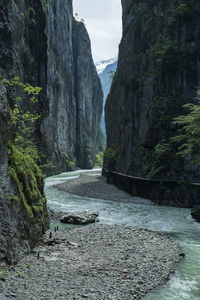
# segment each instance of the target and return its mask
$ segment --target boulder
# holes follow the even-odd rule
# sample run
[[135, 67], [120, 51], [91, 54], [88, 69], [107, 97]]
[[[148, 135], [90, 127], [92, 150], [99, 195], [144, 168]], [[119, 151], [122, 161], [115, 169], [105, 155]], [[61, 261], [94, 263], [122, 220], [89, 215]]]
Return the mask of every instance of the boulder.
[[191, 214], [194, 219], [196, 219], [197, 222], [200, 222], [200, 205], [198, 206], [194, 206], [191, 211]]
[[99, 212], [98, 211], [92, 212], [86, 211], [82, 211], [80, 212], [73, 212], [65, 214], [60, 220], [62, 223], [66, 223], [73, 224], [82, 225], [90, 223], [93, 223], [99, 221], [98, 216], [99, 216]]

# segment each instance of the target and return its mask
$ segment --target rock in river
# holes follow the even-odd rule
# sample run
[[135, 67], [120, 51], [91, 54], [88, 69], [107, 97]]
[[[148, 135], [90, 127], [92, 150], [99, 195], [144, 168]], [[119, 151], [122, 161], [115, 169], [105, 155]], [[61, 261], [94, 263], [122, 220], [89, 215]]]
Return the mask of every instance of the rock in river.
[[93, 223], [99, 221], [98, 216], [99, 216], [99, 212], [98, 211], [92, 212], [86, 211], [83, 211], [79, 212], [73, 212], [65, 214], [60, 220], [61, 222], [66, 223], [82, 225], [84, 224]]
[[194, 219], [196, 219], [197, 222], [200, 222], [200, 206], [198, 205], [199, 206], [194, 206], [191, 211], [191, 214]]

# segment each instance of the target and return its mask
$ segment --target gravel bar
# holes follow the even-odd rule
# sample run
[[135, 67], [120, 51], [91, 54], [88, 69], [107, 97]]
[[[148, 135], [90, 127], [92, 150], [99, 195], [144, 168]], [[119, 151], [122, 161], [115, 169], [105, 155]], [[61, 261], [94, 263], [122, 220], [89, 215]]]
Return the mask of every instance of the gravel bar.
[[116, 186], [112, 184], [108, 184], [106, 181], [106, 177], [105, 176], [101, 176], [101, 172], [99, 171], [95, 171], [95, 170], [92, 172], [87, 172], [81, 173], [79, 178], [73, 179], [57, 185], [55, 185], [55, 187], [61, 190], [69, 193], [87, 197], [91, 198], [95, 198], [107, 200], [119, 201], [128, 202], [126, 201], [131, 201], [134, 197], [126, 192], [117, 188]]
[[148, 292], [163, 284], [168, 280], [171, 273], [174, 272], [176, 264], [182, 259], [184, 255], [178, 245], [172, 241], [165, 235], [143, 229], [129, 227], [125, 227], [121, 225], [107, 225], [95, 224], [73, 229], [65, 232], [47, 232], [40, 247], [35, 248], [32, 252], [21, 260], [17, 265], [0, 269], [0, 300], [14, 299], [23, 300], [77, 300], [81, 299], [106, 300], [122, 300], [141, 299]]

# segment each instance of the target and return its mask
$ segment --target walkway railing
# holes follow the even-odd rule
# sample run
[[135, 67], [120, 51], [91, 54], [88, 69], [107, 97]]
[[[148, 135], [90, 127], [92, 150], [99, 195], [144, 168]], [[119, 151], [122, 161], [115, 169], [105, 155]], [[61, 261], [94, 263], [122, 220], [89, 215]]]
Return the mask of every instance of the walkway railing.
[[196, 205], [200, 205], [200, 183], [188, 183], [180, 181], [166, 180], [151, 179], [143, 178], [136, 177], [115, 172], [111, 172], [107, 170], [103, 169], [102, 174], [107, 177], [107, 182], [115, 184], [117, 187], [126, 191], [134, 196], [137, 196], [145, 198], [150, 199], [154, 202], [160, 205], [167, 205], [181, 207], [190, 208]]

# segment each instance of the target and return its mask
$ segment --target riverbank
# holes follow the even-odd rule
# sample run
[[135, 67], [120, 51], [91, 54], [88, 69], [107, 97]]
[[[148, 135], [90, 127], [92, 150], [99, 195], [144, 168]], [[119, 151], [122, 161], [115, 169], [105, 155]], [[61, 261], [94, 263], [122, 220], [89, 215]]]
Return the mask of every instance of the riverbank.
[[[78, 300], [82, 299], [99, 300], [119, 300], [141, 299], [150, 291], [165, 283], [174, 271], [177, 263], [181, 261], [184, 256], [178, 244], [170, 240], [168, 236], [144, 229], [140, 229], [129, 226], [94, 224], [65, 231], [47, 232], [41, 244], [15, 266], [0, 269], [0, 300], [7, 300], [15, 299], [22, 300]], [[107, 184], [105, 178], [101, 176], [99, 171], [81, 173], [81, 177], [56, 186], [55, 188], [88, 197], [118, 201], [130, 202], [133, 197], [111, 185]], [[64, 212], [49, 210], [51, 220], [56, 221], [62, 216]]]
[[168, 280], [170, 275], [175, 269], [175, 265], [182, 259], [183, 255], [181, 250], [177, 244], [173, 242], [165, 235], [153, 232], [143, 229], [138, 229], [131, 227], [126, 227], [119, 225], [97, 225], [96, 224], [78, 228], [64, 232], [46, 233], [44, 240], [40, 247], [36, 248], [16, 265], [4, 270], [0, 270], [0, 300], [14, 299], [23, 300], [55, 300], [90, 299], [98, 300], [121, 299], [125, 300], [136, 299], [141, 299], [145, 294], [154, 289]]
[[101, 171], [94, 170], [94, 171], [87, 172], [81, 173], [79, 178], [73, 179], [60, 184], [55, 185], [55, 187], [63, 191], [81, 196], [100, 199], [116, 201], [131, 201], [134, 197], [129, 194], [126, 192], [117, 188], [117, 187], [112, 184], [107, 184], [105, 176], [101, 176]]

